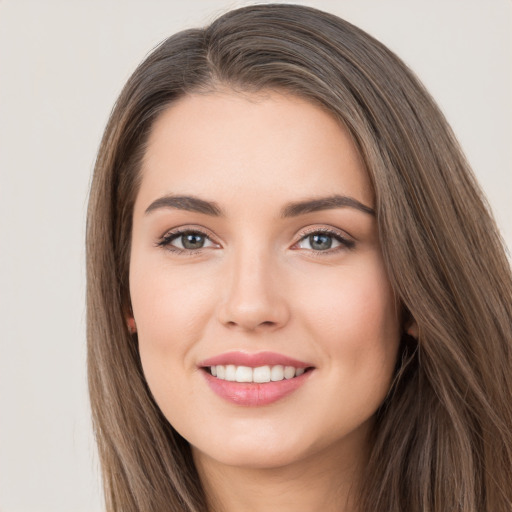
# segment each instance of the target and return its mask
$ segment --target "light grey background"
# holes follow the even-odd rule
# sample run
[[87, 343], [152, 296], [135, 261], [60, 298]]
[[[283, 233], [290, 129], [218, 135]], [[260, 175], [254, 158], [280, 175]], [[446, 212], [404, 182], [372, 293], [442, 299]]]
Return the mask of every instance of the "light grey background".
[[[90, 426], [86, 390], [84, 317], [84, 224], [88, 185], [102, 131], [118, 92], [138, 62], [163, 38], [180, 29], [206, 24], [223, 11], [242, 4], [220, 0], [102, 0], [0, 0], [0, 512], [92, 512], [102, 510], [98, 465]], [[366, 30], [397, 52], [418, 74], [440, 104], [458, 136], [490, 200], [508, 246], [512, 248], [512, 221], [511, 122], [512, 3], [508, 0], [438, 0], [434, 1], [390, 0], [300, 1], [340, 15]]]

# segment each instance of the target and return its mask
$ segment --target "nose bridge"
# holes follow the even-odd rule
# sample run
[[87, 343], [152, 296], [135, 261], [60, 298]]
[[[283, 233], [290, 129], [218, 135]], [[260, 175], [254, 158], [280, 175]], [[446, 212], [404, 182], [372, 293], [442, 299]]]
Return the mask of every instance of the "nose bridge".
[[276, 328], [282, 325], [287, 321], [289, 312], [285, 294], [280, 286], [279, 272], [277, 259], [271, 249], [256, 243], [254, 239], [240, 244], [233, 252], [227, 263], [229, 267], [229, 274], [223, 299], [220, 318], [223, 323], [232, 326], [236, 325], [244, 329], [253, 330], [259, 327]]

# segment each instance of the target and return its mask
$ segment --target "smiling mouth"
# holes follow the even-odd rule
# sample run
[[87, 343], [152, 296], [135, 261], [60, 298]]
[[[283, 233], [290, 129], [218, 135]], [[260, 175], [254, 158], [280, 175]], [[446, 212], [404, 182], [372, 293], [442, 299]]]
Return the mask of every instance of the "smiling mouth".
[[309, 381], [315, 367], [309, 363], [292, 358], [282, 354], [266, 351], [255, 353], [248, 353], [241, 351], [232, 351], [202, 361], [198, 366], [202, 371], [208, 385], [213, 392], [226, 401], [237, 406], [257, 407], [264, 406], [277, 402], [295, 392]]
[[231, 365], [217, 365], [202, 367], [205, 371], [217, 379], [233, 382], [242, 383], [262, 383], [277, 382], [296, 378], [313, 369], [312, 367], [299, 367], [279, 365], [265, 365], [257, 367]]

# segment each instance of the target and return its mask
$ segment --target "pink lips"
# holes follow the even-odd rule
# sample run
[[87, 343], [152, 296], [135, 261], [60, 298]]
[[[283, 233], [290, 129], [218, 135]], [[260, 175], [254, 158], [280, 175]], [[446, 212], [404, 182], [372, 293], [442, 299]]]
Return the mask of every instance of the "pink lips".
[[[297, 377], [274, 382], [258, 383], [240, 383], [216, 378], [206, 371], [202, 371], [204, 376], [210, 388], [220, 397], [234, 404], [242, 406], [262, 406], [270, 404], [283, 398], [299, 388], [307, 381], [312, 372], [308, 371]], [[279, 354], [271, 352], [248, 353], [236, 351], [223, 354], [202, 361], [198, 366], [202, 368], [219, 365], [226, 365], [245, 366], [252, 367], [281, 365], [286, 366], [292, 366], [296, 368], [312, 368], [310, 364]]]
[[200, 362], [198, 366], [203, 367], [218, 365], [224, 365], [231, 364], [239, 366], [257, 367], [267, 365], [272, 366], [276, 365], [291, 366], [298, 368], [304, 368], [311, 367], [312, 365], [277, 353], [269, 352], [249, 353], [237, 351], [232, 351], [216, 356]]

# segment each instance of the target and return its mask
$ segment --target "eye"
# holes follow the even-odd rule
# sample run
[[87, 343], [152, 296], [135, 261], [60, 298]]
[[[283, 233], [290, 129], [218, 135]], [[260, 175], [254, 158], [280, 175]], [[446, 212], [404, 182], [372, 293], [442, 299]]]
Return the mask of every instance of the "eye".
[[317, 252], [324, 252], [328, 251], [331, 252], [339, 249], [348, 248], [353, 248], [355, 244], [353, 241], [344, 237], [339, 233], [326, 230], [317, 230], [304, 236], [295, 244], [294, 248], [310, 250]]
[[175, 252], [190, 251], [196, 251], [204, 248], [213, 247], [218, 247], [218, 245], [211, 240], [208, 235], [200, 231], [194, 230], [184, 230], [182, 231], [175, 231], [167, 233], [157, 244], [158, 246], [163, 247]]

